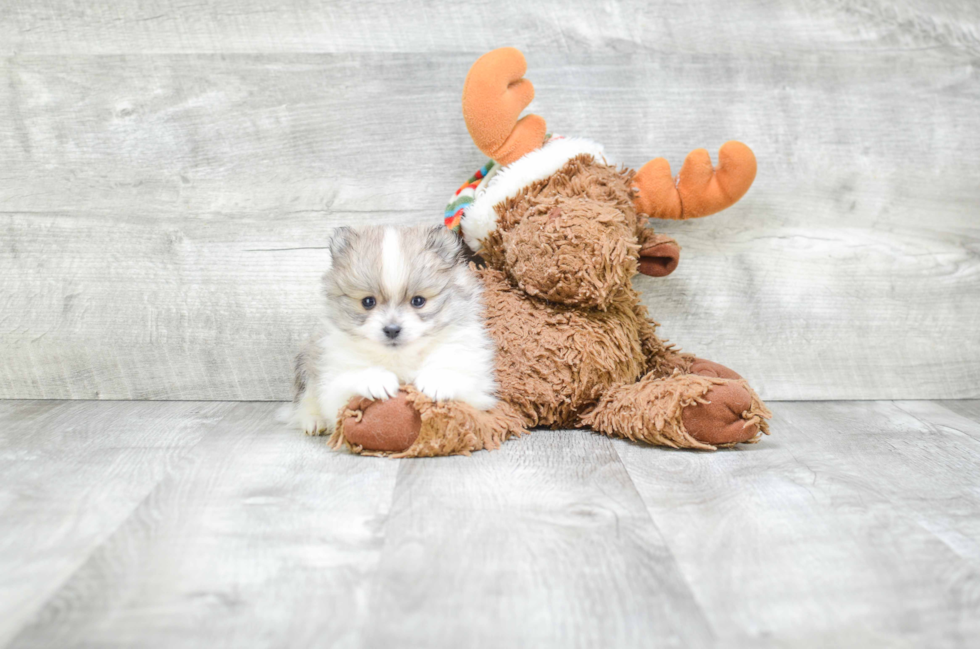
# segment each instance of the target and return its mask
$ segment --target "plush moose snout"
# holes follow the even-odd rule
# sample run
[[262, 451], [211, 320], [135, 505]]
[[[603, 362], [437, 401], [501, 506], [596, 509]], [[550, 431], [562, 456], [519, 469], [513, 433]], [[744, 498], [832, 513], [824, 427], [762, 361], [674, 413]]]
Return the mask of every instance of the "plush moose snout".
[[515, 282], [527, 293], [557, 303], [582, 307], [605, 309], [638, 270], [639, 247], [635, 233], [635, 226], [622, 211], [603, 203], [582, 197], [554, 196], [540, 201], [529, 209], [522, 220], [502, 235], [507, 271]]
[[680, 248], [674, 239], [665, 235], [659, 235], [650, 230], [642, 230], [640, 237], [639, 264], [637, 269], [643, 274], [654, 277], [663, 277], [668, 275], [676, 269], [680, 258]]

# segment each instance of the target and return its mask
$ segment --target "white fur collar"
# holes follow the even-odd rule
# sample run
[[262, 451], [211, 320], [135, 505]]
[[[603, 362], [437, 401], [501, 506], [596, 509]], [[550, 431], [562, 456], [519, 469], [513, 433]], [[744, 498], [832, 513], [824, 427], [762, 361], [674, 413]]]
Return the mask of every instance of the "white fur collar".
[[509, 165], [498, 169], [477, 189], [475, 199], [464, 210], [461, 220], [461, 229], [466, 243], [475, 252], [481, 248], [481, 243], [489, 233], [497, 229], [497, 217], [494, 207], [499, 203], [518, 194], [521, 189], [534, 182], [544, 179], [558, 171], [567, 161], [581, 154], [589, 154], [602, 161], [606, 161], [602, 145], [584, 138], [554, 138], [539, 149], [530, 152]]

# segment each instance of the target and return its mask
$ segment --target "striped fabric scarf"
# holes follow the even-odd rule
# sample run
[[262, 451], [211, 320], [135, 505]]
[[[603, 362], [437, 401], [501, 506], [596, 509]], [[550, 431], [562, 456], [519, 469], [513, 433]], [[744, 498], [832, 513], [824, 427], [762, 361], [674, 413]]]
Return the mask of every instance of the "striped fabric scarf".
[[[474, 201], [479, 187], [487, 182], [501, 168], [495, 161], [489, 160], [485, 165], [474, 173], [454, 194], [444, 212], [444, 222], [446, 227], [458, 233], [461, 232], [461, 220], [465, 207]], [[553, 140], [565, 139], [560, 135], [547, 133], [542, 147]]]
[[465, 207], [474, 201], [477, 189], [483, 180], [494, 171], [498, 164], [491, 160], [478, 170], [455, 192], [444, 213], [444, 222], [447, 228], [459, 233], [461, 229], [460, 223]]

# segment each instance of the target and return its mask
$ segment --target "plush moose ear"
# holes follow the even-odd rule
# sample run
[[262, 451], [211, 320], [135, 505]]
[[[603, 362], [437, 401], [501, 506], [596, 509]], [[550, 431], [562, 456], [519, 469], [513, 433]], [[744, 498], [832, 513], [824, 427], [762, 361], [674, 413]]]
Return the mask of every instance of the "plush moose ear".
[[678, 265], [680, 256], [680, 248], [675, 240], [665, 235], [658, 235], [649, 230], [644, 230], [641, 240], [640, 258], [638, 268], [639, 272], [652, 277], [664, 277], [672, 273]]

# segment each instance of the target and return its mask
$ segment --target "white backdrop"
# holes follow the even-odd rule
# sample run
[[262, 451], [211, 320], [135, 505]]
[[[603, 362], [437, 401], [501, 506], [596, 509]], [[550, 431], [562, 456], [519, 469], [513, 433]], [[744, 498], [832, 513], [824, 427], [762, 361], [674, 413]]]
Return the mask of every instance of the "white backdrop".
[[684, 246], [680, 268], [670, 278], [637, 280], [665, 336], [685, 349], [736, 368], [769, 399], [980, 398], [980, 5], [969, 0], [882, 2], [591, 2], [400, 3], [257, 0], [185, 4], [172, 2], [0, 2], [0, 398], [288, 399], [292, 357], [314, 320], [326, 237], [337, 224], [439, 222], [448, 195], [484, 161], [463, 126], [458, 99], [466, 70], [481, 53], [509, 44], [524, 50], [538, 97], [532, 107], [557, 132], [599, 139], [617, 160], [635, 167], [661, 154], [677, 169], [688, 150], [739, 138], [754, 148], [760, 164], [756, 184], [738, 206], [705, 220], [657, 225]]

